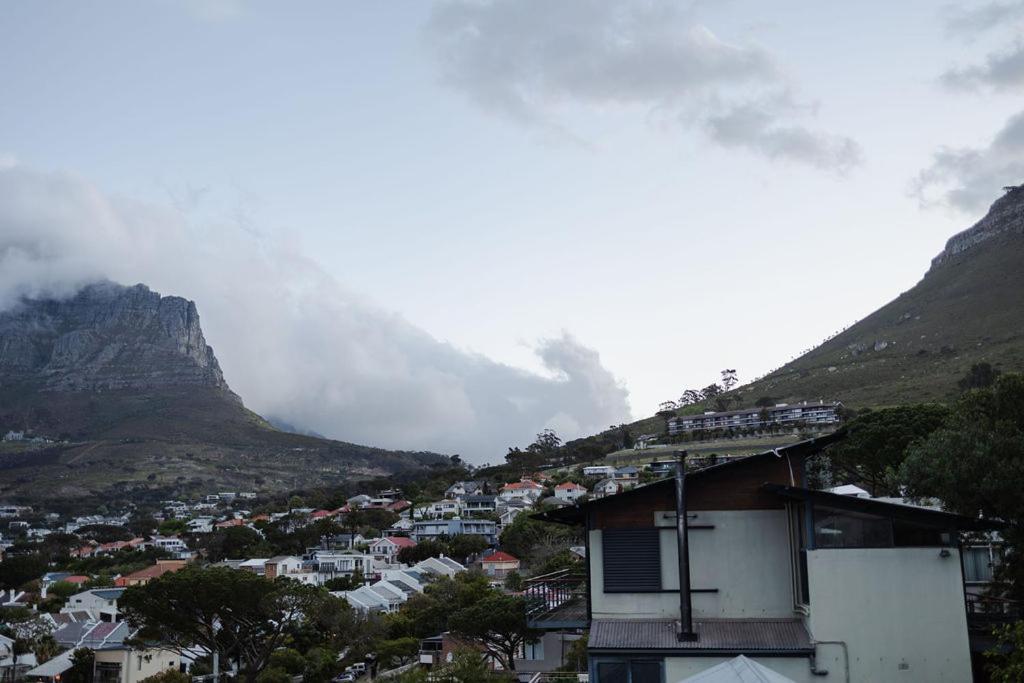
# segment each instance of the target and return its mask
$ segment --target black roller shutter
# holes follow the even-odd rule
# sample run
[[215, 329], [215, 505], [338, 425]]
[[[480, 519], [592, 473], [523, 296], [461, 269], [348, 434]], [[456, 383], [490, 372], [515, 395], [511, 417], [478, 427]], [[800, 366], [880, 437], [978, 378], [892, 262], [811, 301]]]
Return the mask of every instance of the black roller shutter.
[[606, 529], [602, 531], [602, 548], [604, 583], [604, 593], [624, 592], [653, 592], [661, 590], [661, 570], [659, 528], [642, 528], [640, 529]]

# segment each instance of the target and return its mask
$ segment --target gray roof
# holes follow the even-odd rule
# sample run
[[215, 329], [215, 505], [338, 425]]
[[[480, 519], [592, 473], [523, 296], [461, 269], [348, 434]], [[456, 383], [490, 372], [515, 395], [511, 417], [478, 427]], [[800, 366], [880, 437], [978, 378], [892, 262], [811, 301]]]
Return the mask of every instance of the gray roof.
[[463, 503], [474, 502], [483, 502], [494, 503], [497, 497], [493, 495], [466, 495], [462, 497]]
[[625, 650], [670, 650], [703, 651], [725, 654], [753, 654], [771, 652], [809, 653], [813, 650], [809, 635], [800, 619], [777, 618], [773, 619], [699, 619], [694, 621], [694, 629], [698, 635], [697, 641], [679, 641], [676, 632], [678, 622], [674, 620], [612, 620], [596, 619], [592, 622], [588, 647], [592, 649]]
[[120, 598], [124, 592], [126, 588], [107, 588], [105, 589], [95, 589], [91, 592], [98, 597], [105, 600], [116, 600]]

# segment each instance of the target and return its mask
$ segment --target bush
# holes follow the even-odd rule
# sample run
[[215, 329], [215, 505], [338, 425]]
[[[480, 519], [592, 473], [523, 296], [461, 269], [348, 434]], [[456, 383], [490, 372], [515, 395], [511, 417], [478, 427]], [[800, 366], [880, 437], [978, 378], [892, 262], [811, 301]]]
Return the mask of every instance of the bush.
[[292, 677], [288, 672], [282, 669], [274, 667], [270, 667], [261, 672], [256, 679], [257, 683], [291, 683]]
[[283, 670], [290, 674], [295, 675], [302, 673], [306, 666], [306, 662], [300, 652], [290, 648], [283, 648], [275, 651], [271, 654], [268, 668], [275, 668]]
[[140, 683], [191, 683], [191, 676], [176, 669], [171, 668], [143, 679]]

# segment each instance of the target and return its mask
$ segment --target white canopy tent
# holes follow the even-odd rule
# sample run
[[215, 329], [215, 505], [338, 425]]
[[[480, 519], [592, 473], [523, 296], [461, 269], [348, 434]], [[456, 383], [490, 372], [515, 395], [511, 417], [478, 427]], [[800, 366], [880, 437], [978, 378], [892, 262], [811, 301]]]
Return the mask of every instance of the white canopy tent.
[[796, 683], [791, 679], [782, 675], [740, 654], [733, 659], [729, 660], [683, 680], [678, 683]]

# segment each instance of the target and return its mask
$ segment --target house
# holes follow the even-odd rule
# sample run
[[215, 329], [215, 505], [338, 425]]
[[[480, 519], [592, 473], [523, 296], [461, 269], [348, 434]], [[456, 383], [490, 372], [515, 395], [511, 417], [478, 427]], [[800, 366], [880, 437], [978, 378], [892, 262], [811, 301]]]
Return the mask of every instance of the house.
[[56, 640], [68, 650], [25, 673], [32, 680], [59, 683], [64, 673], [71, 668], [73, 651], [79, 648], [86, 648], [93, 651], [95, 657], [94, 680], [98, 683], [135, 683], [168, 670], [179, 670], [182, 658], [176, 652], [158, 647], [140, 646], [131, 640], [134, 635], [123, 623], [76, 624], [75, 632], [68, 638], [60, 631], [54, 634]]
[[593, 498], [598, 499], [617, 494], [622, 490], [622, 486], [612, 478], [607, 478], [598, 482], [594, 487], [592, 493]]
[[502, 486], [499, 492], [499, 497], [504, 500], [519, 499], [524, 499], [537, 500], [542, 494], [544, 489], [543, 485], [528, 479], [522, 479], [521, 481], [508, 483]]
[[317, 566], [312, 561], [306, 561], [296, 556], [276, 556], [266, 560], [264, 564], [264, 576], [268, 579], [286, 578], [308, 585], [320, 585], [321, 581]]
[[554, 495], [557, 499], [569, 502], [574, 502], [581, 497], [587, 495], [587, 489], [581, 485], [574, 482], [565, 482], [554, 486]]
[[321, 585], [333, 578], [350, 577], [357, 573], [367, 578], [373, 571], [373, 559], [371, 555], [355, 552], [340, 552], [322, 549], [313, 549], [304, 557], [318, 574], [317, 583]]
[[153, 547], [163, 550], [170, 554], [174, 559], [191, 559], [192, 553], [183, 540], [175, 536], [161, 537], [163, 536], [156, 536], [151, 539], [151, 543]]
[[467, 494], [461, 498], [461, 504], [463, 512], [468, 516], [494, 513], [497, 509], [497, 497], [492, 495], [480, 494]]
[[66, 613], [82, 610], [88, 611], [97, 621], [110, 622], [117, 622], [119, 615], [117, 603], [126, 588], [116, 587], [114, 588], [100, 588], [88, 590], [70, 596], [61, 611]]
[[483, 487], [480, 482], [472, 481], [460, 481], [449, 486], [445, 493], [445, 498], [455, 499], [459, 499], [466, 495], [475, 495], [483, 493]]
[[462, 534], [483, 536], [488, 545], [494, 545], [497, 540], [497, 525], [494, 521], [479, 519], [461, 519], [457, 518], [448, 520], [423, 520], [414, 522], [413, 529], [411, 534], [412, 538], [418, 542], [425, 540], [435, 540], [442, 536], [453, 536]]
[[616, 467], [609, 465], [593, 465], [591, 466], [585, 466], [582, 471], [583, 475], [586, 477], [595, 477], [610, 478], [614, 476]]
[[503, 582], [508, 575], [519, 570], [520, 566], [520, 560], [510, 554], [500, 551], [495, 551], [480, 560], [481, 568], [484, 574], [493, 580], [493, 582]]
[[414, 510], [414, 517], [417, 519], [434, 519], [444, 517], [445, 515], [456, 516], [460, 514], [461, 509], [461, 505], [459, 501], [454, 499], [445, 499], [422, 505]]
[[516, 517], [521, 513], [525, 511], [525, 508], [513, 507], [507, 507], [499, 514], [499, 524], [503, 528], [513, 523]]
[[402, 548], [413, 547], [416, 545], [416, 541], [408, 537], [394, 536], [390, 536], [374, 540], [369, 545], [368, 552], [376, 559], [384, 561], [390, 564], [396, 560], [397, 555]]
[[184, 568], [187, 564], [187, 560], [176, 560], [162, 559], [157, 560], [155, 564], [138, 571], [119, 577], [114, 582], [116, 587], [126, 587], [144, 585], [155, 579], [167, 573], [177, 571]]
[[[807, 489], [805, 460], [842, 436], [834, 434], [712, 466], [580, 505], [541, 513], [538, 519], [584, 526], [589, 576], [584, 609], [575, 612], [589, 628], [588, 661], [589, 681], [683, 681], [741, 655], [791, 681], [927, 681], [936, 683], [972, 680], [972, 671], [959, 534], [993, 528], [993, 523], [936, 510]], [[549, 605], [551, 614], [568, 609], [570, 597]]]
[[621, 485], [624, 489], [634, 487], [639, 481], [639, 469], [633, 466], [625, 466], [616, 469], [613, 475], [614, 480]]

